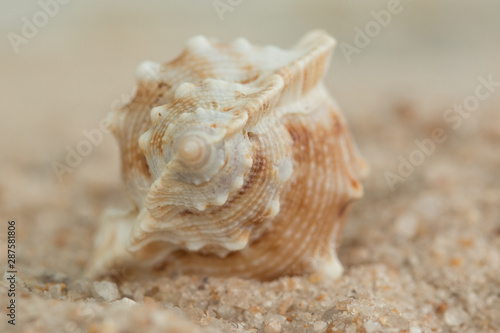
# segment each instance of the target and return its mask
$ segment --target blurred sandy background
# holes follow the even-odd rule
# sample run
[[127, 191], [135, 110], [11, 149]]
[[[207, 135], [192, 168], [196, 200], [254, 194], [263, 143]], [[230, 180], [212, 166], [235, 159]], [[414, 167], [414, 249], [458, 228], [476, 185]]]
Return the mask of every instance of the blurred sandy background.
[[[444, 112], [475, 92], [479, 76], [500, 79], [500, 2], [493, 0], [465, 1], [401, 0], [402, 11], [349, 61], [337, 47], [325, 81], [342, 107], [360, 148], [373, 170], [366, 184], [366, 197], [354, 206], [339, 253], [347, 274], [332, 286], [309, 286], [306, 279], [294, 279], [305, 291], [296, 295], [292, 289], [273, 300], [267, 312], [286, 318], [252, 320], [240, 315], [246, 308], [235, 304], [234, 318], [214, 315], [209, 306], [194, 305], [220, 321], [221, 330], [262, 331], [273, 320], [278, 321], [284, 331], [393, 331], [500, 331], [500, 252], [500, 90], [492, 94], [454, 131], [443, 120]], [[118, 149], [110, 134], [60, 183], [50, 164], [55, 161], [64, 163], [68, 146], [74, 149], [85, 137], [81, 131], [95, 129], [114, 103], [133, 89], [135, 67], [145, 59], [164, 63], [181, 52], [185, 40], [200, 33], [226, 42], [243, 35], [253, 43], [290, 47], [307, 31], [321, 27], [342, 43], [354, 44], [355, 27], [363, 28], [374, 19], [371, 12], [386, 9], [390, 1], [304, 0], [244, 0], [219, 16], [212, 1], [121, 1], [73, 0], [61, 5], [55, 15], [16, 52], [9, 40], [9, 33], [22, 34], [24, 16], [30, 21], [43, 7], [36, 1], [3, 0], [0, 7], [0, 94], [2, 102], [0, 128], [0, 210], [2, 218], [1, 243], [3, 250], [7, 218], [18, 221], [18, 260], [25, 302], [17, 317], [27, 331], [69, 332], [86, 331], [91, 324], [95, 332], [122, 332], [119, 318], [130, 310], [117, 311], [107, 308], [92, 287], [73, 287], [90, 252], [93, 233], [101, 212], [110, 205], [126, 205], [119, 176]], [[445, 128], [450, 138], [392, 193], [383, 173], [397, 170], [399, 155], [406, 156], [415, 149], [414, 139], [426, 139], [435, 127]], [[167, 311], [168, 306], [180, 308], [195, 325], [211, 326], [183, 308], [185, 294], [167, 302], [162, 297], [170, 291], [165, 290], [145, 301], [137, 286], [120, 286], [120, 293], [147, 307], [134, 312]], [[292, 302], [290, 309], [296, 316], [272, 308], [295, 296], [310, 304], [323, 293], [325, 301], [303, 308]], [[96, 309], [90, 321], [72, 319], [81, 303], [89, 294]], [[376, 312], [362, 312], [360, 305], [397, 311], [398, 321], [384, 322]], [[66, 290], [56, 294], [47, 291], [46, 283], [64, 283]], [[276, 288], [276, 284], [263, 285], [233, 280], [249, 289]], [[347, 297], [352, 288], [366, 288], [366, 299]], [[341, 311], [342, 299], [351, 300], [358, 312]], [[193, 281], [180, 279], [170, 283], [181, 289]], [[38, 308], [59, 319], [52, 324]], [[211, 279], [214, 288], [229, 282]], [[130, 318], [127, 327], [143, 327]], [[387, 285], [387, 289], [374, 288], [369, 283]], [[149, 323], [151, 331], [166, 329]], [[64, 326], [69, 321], [76, 326]], [[330, 308], [337, 310], [327, 315]]]

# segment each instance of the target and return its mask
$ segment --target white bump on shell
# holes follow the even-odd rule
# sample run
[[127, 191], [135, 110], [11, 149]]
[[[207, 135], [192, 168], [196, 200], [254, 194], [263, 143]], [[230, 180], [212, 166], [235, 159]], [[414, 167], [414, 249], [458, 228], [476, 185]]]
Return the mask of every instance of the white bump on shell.
[[196, 89], [196, 85], [193, 84], [188, 82], [184, 82], [186, 83], [181, 84], [176, 90], [174, 94], [175, 98], [182, 98], [187, 96]]
[[234, 50], [235, 50], [242, 53], [248, 52], [252, 50], [252, 46], [248, 40], [245, 38], [241, 37], [236, 39], [235, 39], [232, 44]]
[[159, 75], [159, 70], [160, 66], [159, 64], [152, 61], [143, 61], [136, 69], [136, 78], [140, 81], [158, 81], [160, 80]]
[[150, 116], [153, 123], [157, 122], [161, 117], [164, 113], [164, 108], [163, 106], [159, 106], [151, 109]]
[[198, 51], [212, 48], [210, 42], [206, 37], [202, 35], [198, 35], [189, 39], [186, 44], [187, 48], [193, 50]]
[[281, 161], [281, 162], [278, 168], [278, 172], [277, 175], [279, 180], [283, 182], [285, 182], [291, 177], [293, 170], [292, 163], [290, 159], [286, 158]]

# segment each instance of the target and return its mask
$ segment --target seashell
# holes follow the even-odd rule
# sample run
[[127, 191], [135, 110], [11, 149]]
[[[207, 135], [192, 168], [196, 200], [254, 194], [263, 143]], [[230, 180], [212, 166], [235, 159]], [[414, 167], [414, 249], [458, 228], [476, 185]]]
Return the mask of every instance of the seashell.
[[343, 272], [335, 251], [350, 203], [364, 193], [359, 182], [367, 168], [350, 137], [339, 108], [321, 81], [336, 41], [324, 32], [315, 31], [308, 34], [292, 49], [285, 50], [272, 46], [262, 47], [253, 45], [241, 37], [227, 44], [199, 36], [189, 40], [185, 49], [179, 57], [165, 64], [145, 62], [137, 69], [138, 87], [130, 102], [111, 114], [111, 129], [120, 145], [122, 177], [131, 202], [131, 210], [126, 212], [110, 211], [103, 217], [95, 242], [95, 249], [86, 271], [92, 276], [120, 273], [120, 269], [154, 269], [164, 272], [176, 271], [209, 275], [236, 276], [266, 280], [285, 275], [318, 273], [334, 278]]

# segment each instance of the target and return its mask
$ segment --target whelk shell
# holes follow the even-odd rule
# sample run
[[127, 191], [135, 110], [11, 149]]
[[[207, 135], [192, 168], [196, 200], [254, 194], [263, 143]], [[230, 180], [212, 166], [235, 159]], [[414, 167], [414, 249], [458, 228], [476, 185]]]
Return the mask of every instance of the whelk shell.
[[131, 200], [131, 210], [127, 212], [109, 212], [103, 217], [95, 242], [95, 249], [86, 271], [92, 276], [119, 274], [122, 268], [155, 268], [164, 272], [178, 271], [208, 275], [249, 277], [264, 280], [281, 276], [314, 272], [335, 278], [343, 272], [335, 251], [348, 208], [353, 200], [362, 196], [362, 187], [359, 182], [367, 168], [350, 137], [339, 108], [321, 82], [335, 43], [334, 39], [320, 30], [307, 34], [293, 49], [283, 50], [273, 46], [261, 47], [252, 45], [242, 37], [226, 44], [200, 36], [190, 39], [184, 52], [173, 61], [163, 64], [145, 62], [137, 69], [138, 83], [136, 92], [131, 101], [111, 114], [111, 128], [120, 145], [123, 180]]

